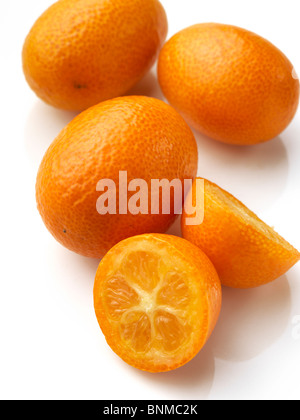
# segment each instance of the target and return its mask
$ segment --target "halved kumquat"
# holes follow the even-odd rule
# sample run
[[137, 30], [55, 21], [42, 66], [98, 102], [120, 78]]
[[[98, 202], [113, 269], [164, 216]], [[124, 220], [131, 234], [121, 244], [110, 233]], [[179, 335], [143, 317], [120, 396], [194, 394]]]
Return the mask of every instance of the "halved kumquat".
[[109, 345], [115, 353], [131, 366], [148, 372], [162, 372], [176, 369], [191, 360], [204, 347], [216, 324], [221, 306], [221, 285], [217, 274], [211, 262], [200, 249], [182, 238], [161, 234], [146, 234], [125, 239], [110, 250], [102, 260], [97, 271], [94, 288], [94, 303], [97, 319]]
[[186, 218], [191, 216], [184, 212], [182, 216], [182, 229], [183, 237], [197, 246], [209, 257], [218, 272], [223, 285], [235, 288], [251, 288], [260, 286], [273, 281], [284, 274], [295, 264], [300, 260], [300, 253], [274, 230], [261, 220], [250, 210], [236, 198], [213, 183], [207, 180], [197, 185], [196, 179], [187, 198], [187, 203], [196, 203], [196, 189], [204, 187], [204, 220], [202, 224], [196, 225], [187, 225]]

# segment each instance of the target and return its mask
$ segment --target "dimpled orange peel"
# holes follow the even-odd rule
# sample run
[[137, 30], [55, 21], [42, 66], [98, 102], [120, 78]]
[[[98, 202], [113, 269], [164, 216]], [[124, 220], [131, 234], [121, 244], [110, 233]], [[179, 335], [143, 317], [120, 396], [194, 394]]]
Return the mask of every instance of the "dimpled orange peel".
[[[182, 217], [182, 229], [183, 237], [199, 247], [210, 258], [216, 269], [223, 285], [235, 288], [252, 288], [271, 282], [287, 272], [290, 268], [300, 260], [300, 253], [269, 226], [262, 221], [251, 211], [237, 199], [210, 181], [204, 180], [204, 187], [204, 220], [202, 224], [190, 225], [186, 223], [187, 214], [184, 210]], [[201, 183], [196, 187], [197, 178], [187, 198], [189, 203], [196, 203], [196, 188], [201, 188]]]
[[163, 92], [170, 104], [180, 111], [190, 125], [204, 134], [216, 140], [235, 145], [251, 145], [270, 140], [279, 135], [289, 124], [295, 115], [299, 101], [299, 80], [291, 63], [283, 53], [267, 40], [247, 30], [230, 25], [211, 23], [203, 23], [185, 29], [173, 36], [164, 46], [160, 53], [158, 65], [158, 77]]
[[59, 0], [43, 13], [33, 26], [25, 41], [23, 49], [23, 69], [27, 82], [36, 94], [47, 103], [56, 107], [71, 110], [80, 111], [105, 100], [125, 94], [128, 90], [138, 82], [154, 63], [167, 34], [167, 19], [164, 9], [158, 0]]
[[221, 309], [221, 284], [213, 265], [201, 250], [186, 240], [170, 235], [148, 234], [126, 239], [112, 248], [101, 261], [97, 271], [94, 286], [94, 305], [97, 318], [108, 344], [116, 354], [133, 367], [150, 372], [163, 372], [175, 369], [190, 361], [204, 346], [215, 327]]
[[[89, 257], [100, 258], [114, 245], [121, 240], [134, 235], [152, 232], [164, 233], [176, 219], [174, 208], [175, 195], [172, 187], [170, 193], [170, 211], [166, 214], [151, 212], [151, 180], [169, 180], [178, 179], [183, 183], [184, 179], [192, 179], [196, 176], [198, 157], [196, 141], [191, 130], [182, 117], [171, 107], [158, 99], [132, 96], [113, 99], [99, 104], [81, 113], [63, 129], [46, 152], [39, 169], [36, 184], [36, 196], [38, 209], [47, 228], [58, 241], [70, 250]], [[144, 212], [138, 209], [137, 214], [130, 211], [129, 203], [136, 191], [130, 190], [121, 207], [119, 197], [124, 197], [130, 182], [141, 179], [146, 184], [147, 192], [142, 194], [148, 205]], [[98, 183], [107, 180], [115, 187], [110, 189], [116, 208], [103, 214], [98, 212], [97, 204], [104, 191], [98, 188]], [[120, 171], [126, 174], [125, 186], [121, 188], [119, 183]]]

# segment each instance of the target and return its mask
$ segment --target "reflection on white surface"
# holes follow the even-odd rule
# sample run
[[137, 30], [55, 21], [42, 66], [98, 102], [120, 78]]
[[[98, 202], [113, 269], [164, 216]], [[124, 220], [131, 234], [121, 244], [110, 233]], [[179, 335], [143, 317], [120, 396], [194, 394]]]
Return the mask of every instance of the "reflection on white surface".
[[225, 287], [223, 289], [223, 302], [221, 314], [219, 321], [210, 341], [215, 357], [225, 360], [236, 362], [240, 362], [254, 358], [264, 351], [280, 338], [290, 322], [291, 302], [291, 293], [289, 283], [285, 275], [272, 283], [261, 287], [247, 290], [232, 289]]

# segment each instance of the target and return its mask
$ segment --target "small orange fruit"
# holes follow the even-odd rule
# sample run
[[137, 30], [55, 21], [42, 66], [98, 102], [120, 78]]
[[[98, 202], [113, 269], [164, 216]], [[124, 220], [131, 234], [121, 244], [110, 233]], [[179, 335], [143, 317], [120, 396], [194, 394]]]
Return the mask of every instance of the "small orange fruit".
[[284, 54], [268, 41], [249, 31], [229, 25], [208, 23], [195, 25], [178, 33], [167, 42], [161, 51], [158, 66], [158, 76], [161, 87], [167, 99], [186, 119], [193, 127], [211, 138], [227, 143], [238, 145], [249, 145], [267, 141], [279, 135], [290, 123], [296, 112], [299, 100], [299, 81], [291, 63]]
[[[186, 225], [187, 211], [182, 214], [182, 229], [183, 237], [199, 247], [210, 258], [216, 269], [223, 285], [235, 288], [253, 288], [270, 282], [281, 276], [300, 260], [300, 253], [270, 227], [261, 220], [243, 204], [230, 194], [208, 180], [204, 180], [204, 221], [201, 225]], [[195, 180], [186, 202], [196, 204], [196, 188], [202, 188], [201, 183], [196, 187], [197, 181]]]
[[30, 86], [41, 99], [56, 107], [71, 110], [80, 111], [105, 100], [122, 95], [138, 82], [154, 63], [167, 34], [167, 19], [164, 9], [158, 0], [61, 0], [50, 6], [34, 24], [25, 41], [23, 49], [23, 67], [25, 76]]
[[[183, 197], [176, 197], [172, 187], [170, 191], [170, 211], [165, 214], [161, 211], [162, 194], [160, 194], [160, 207], [158, 213], [152, 212], [151, 180], [177, 180], [192, 179], [196, 176], [198, 158], [196, 141], [190, 128], [179, 114], [171, 107], [158, 99], [132, 96], [113, 99], [99, 104], [83, 112], [66, 126], [48, 149], [40, 165], [36, 183], [36, 197], [39, 211], [48, 229], [58, 241], [71, 250], [88, 257], [101, 258], [113, 245], [130, 236], [153, 232], [164, 233], [176, 218], [175, 205], [182, 205]], [[99, 211], [98, 200], [104, 195], [104, 189], [98, 188], [98, 183], [107, 180], [116, 187], [112, 196], [112, 206], [105, 202], [103, 207], [105, 211]], [[129, 203], [140, 189], [138, 185], [128, 191], [130, 182], [141, 179], [146, 185], [137, 204], [137, 215], [130, 210]], [[120, 172], [126, 173], [127, 181], [123, 180], [120, 186], [119, 179]], [[139, 209], [141, 200], [146, 203], [144, 209]], [[114, 209], [113, 200], [116, 204]]]
[[216, 324], [221, 309], [221, 284], [213, 265], [200, 249], [181, 238], [169, 235], [147, 234], [126, 239], [111, 249], [102, 260], [97, 271], [94, 286], [94, 305], [97, 318], [108, 344], [116, 354], [129, 364], [139, 369], [151, 372], [162, 372], [176, 369], [192, 359], [206, 343]]

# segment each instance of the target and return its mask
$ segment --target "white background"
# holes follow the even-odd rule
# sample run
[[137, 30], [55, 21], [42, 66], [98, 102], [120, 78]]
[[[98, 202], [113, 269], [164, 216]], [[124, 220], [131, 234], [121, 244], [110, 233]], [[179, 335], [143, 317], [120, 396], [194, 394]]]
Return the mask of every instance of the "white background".
[[[1, 139], [1, 208], [0, 339], [0, 399], [249, 399], [300, 399], [300, 264], [275, 282], [259, 289], [244, 291], [224, 289], [224, 301], [220, 320], [212, 337], [203, 350], [192, 362], [176, 371], [163, 374], [150, 374], [141, 372], [126, 365], [108, 347], [100, 331], [94, 314], [92, 293], [94, 277], [98, 262], [77, 255], [65, 249], [53, 239], [44, 226], [36, 209], [35, 198], [35, 178], [41, 158], [51, 142], [75, 114], [54, 109], [42, 103], [27, 86], [21, 69], [21, 51], [24, 38], [37, 17], [51, 4], [52, 0], [1, 1], [0, 27]], [[207, 177], [238, 197], [300, 250], [299, 220], [300, 210], [300, 110], [291, 125], [281, 136], [266, 144], [244, 148], [227, 146], [197, 135], [199, 151], [199, 176]], [[208, 21], [234, 24], [254, 31], [270, 40], [286, 54], [300, 73], [300, 58], [299, 45], [300, 33], [298, 0], [208, 0], [162, 0], [169, 18], [169, 37], [179, 30], [192, 24]], [[130, 93], [146, 94], [162, 98], [154, 71]]]

